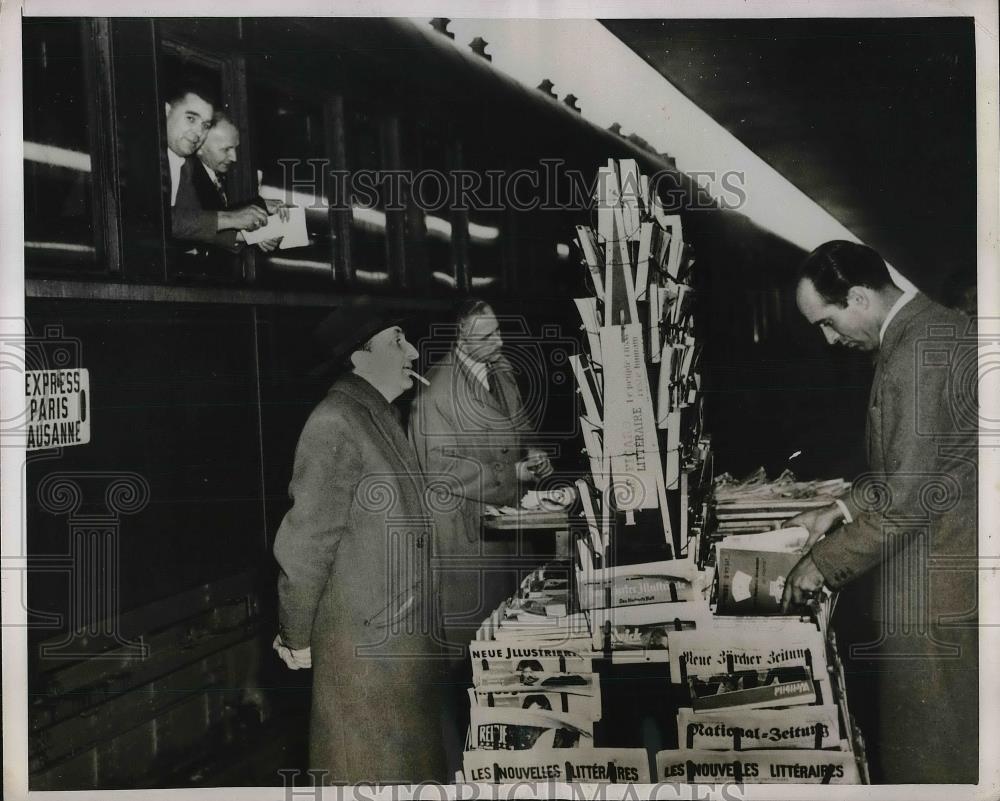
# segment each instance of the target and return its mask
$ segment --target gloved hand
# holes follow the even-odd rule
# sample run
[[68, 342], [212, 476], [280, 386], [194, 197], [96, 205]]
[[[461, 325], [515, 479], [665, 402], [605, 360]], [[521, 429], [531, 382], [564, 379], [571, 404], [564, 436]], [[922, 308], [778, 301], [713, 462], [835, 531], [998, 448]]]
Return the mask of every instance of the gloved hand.
[[302, 649], [292, 649], [285, 645], [279, 633], [275, 638], [272, 646], [279, 656], [291, 670], [304, 669], [308, 669], [312, 667], [311, 654], [311, 648], [307, 647]]

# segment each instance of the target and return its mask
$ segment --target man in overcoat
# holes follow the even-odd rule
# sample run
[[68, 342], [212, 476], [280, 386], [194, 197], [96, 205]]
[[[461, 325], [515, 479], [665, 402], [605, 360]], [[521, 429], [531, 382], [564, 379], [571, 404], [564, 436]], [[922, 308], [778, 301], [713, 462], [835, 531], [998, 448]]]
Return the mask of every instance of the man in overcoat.
[[338, 379], [307, 420], [296, 449], [290, 492], [293, 502], [277, 533], [273, 549], [278, 563], [279, 631], [274, 647], [290, 667], [313, 667], [313, 692], [310, 731], [310, 768], [323, 771], [323, 783], [447, 781], [438, 718], [441, 692], [439, 650], [430, 620], [437, 604], [429, 564], [432, 530], [425, 500], [425, 480], [391, 402], [412, 386], [411, 365], [417, 354], [398, 325], [366, 306], [338, 308], [321, 327], [320, 337], [331, 344], [332, 359], [348, 361], [351, 370]]
[[457, 308], [455, 323], [456, 340], [446, 355], [426, 373], [430, 386], [419, 388], [410, 409], [409, 434], [432, 489], [430, 494], [436, 527], [434, 570], [440, 575], [443, 637], [451, 660], [450, 672], [452, 685], [445, 729], [453, 740], [448, 742], [449, 768], [457, 768], [468, 712], [468, 700], [462, 695], [471, 678], [466, 649], [482, 620], [517, 589], [517, 567], [512, 558], [516, 547], [512, 538], [483, 538], [481, 520], [485, 504], [518, 506], [521, 485], [550, 476], [553, 468], [543, 450], [526, 447], [530, 426], [511, 363], [504, 357], [500, 324], [491, 307], [482, 300], [470, 299]]
[[823, 587], [846, 588], [867, 570], [877, 569], [872, 618], [880, 632], [875, 642], [853, 644], [854, 658], [872, 659], [877, 697], [876, 731], [865, 731], [876, 779], [888, 783], [976, 783], [978, 763], [977, 554], [977, 418], [975, 333], [965, 315], [937, 304], [919, 292], [905, 292], [893, 283], [882, 258], [870, 248], [841, 240], [820, 245], [802, 264], [795, 300], [803, 316], [822, 331], [829, 343], [875, 352], [875, 370], [868, 408], [867, 447], [869, 473], [856, 478], [851, 496], [830, 506], [804, 513], [788, 522], [809, 528], [811, 548], [788, 576], [783, 600], [786, 609], [809, 598]]

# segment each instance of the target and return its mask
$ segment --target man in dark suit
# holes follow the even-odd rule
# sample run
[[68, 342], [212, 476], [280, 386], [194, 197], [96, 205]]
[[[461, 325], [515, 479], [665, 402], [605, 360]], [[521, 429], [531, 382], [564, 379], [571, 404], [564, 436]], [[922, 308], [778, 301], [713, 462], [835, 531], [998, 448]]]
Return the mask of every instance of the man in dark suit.
[[888, 783], [976, 783], [978, 762], [978, 649], [976, 605], [977, 501], [977, 406], [975, 381], [962, 381], [963, 365], [976, 364], [975, 336], [968, 317], [939, 305], [918, 292], [905, 292], [893, 283], [882, 258], [870, 248], [841, 240], [820, 245], [803, 263], [796, 293], [797, 306], [806, 319], [820, 328], [829, 343], [876, 353], [867, 424], [868, 473], [856, 478], [850, 498], [794, 517], [786, 525], [802, 525], [810, 531], [809, 550], [787, 577], [782, 606], [787, 610], [827, 587], [844, 588], [871, 568], [879, 568], [872, 619], [881, 628], [877, 641], [853, 644], [852, 658], [873, 660], [878, 713], [875, 731], [865, 732], [874, 760], [874, 777]]
[[[207, 133], [195, 156], [186, 159], [180, 174], [178, 190], [172, 212], [172, 224], [175, 237], [236, 251], [243, 246], [243, 230], [254, 230], [267, 220], [268, 215], [277, 213], [287, 219], [287, 210], [279, 201], [256, 198], [251, 202], [237, 205], [231, 204], [225, 181], [231, 165], [236, 162], [239, 143], [239, 131], [228, 117], [217, 113], [213, 117], [214, 123]], [[260, 248], [266, 252], [277, 248], [280, 238], [259, 243]]]
[[266, 223], [267, 211], [255, 206], [247, 206], [231, 212], [217, 206], [203, 207], [191, 183], [197, 179], [198, 160], [194, 155], [204, 143], [212, 127], [219, 104], [211, 90], [193, 79], [182, 79], [165, 102], [165, 135], [170, 181], [171, 203], [171, 233], [175, 239], [205, 243], [233, 250], [237, 248], [237, 231], [254, 230]]
[[431, 385], [418, 391], [410, 409], [409, 434], [432, 489], [435, 526], [435, 568], [440, 574], [443, 635], [452, 656], [451, 673], [455, 691], [444, 717], [450, 771], [459, 768], [469, 707], [465, 689], [471, 679], [466, 648], [482, 620], [517, 588], [511, 540], [486, 540], [481, 535], [481, 518], [485, 504], [517, 506], [520, 485], [549, 476], [553, 469], [544, 451], [526, 448], [525, 437], [531, 431], [511, 365], [502, 354], [503, 341], [496, 315], [487, 303], [475, 299], [464, 302], [456, 313], [456, 344], [426, 375]]

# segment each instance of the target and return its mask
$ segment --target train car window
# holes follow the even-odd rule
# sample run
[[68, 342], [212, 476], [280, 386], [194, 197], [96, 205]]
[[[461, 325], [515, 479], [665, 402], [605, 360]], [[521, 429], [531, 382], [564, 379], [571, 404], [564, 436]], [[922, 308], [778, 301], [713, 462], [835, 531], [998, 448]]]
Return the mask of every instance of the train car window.
[[426, 268], [430, 277], [431, 288], [448, 292], [456, 290], [457, 284], [453, 230], [451, 186], [450, 181], [452, 157], [449, 152], [449, 139], [442, 133], [424, 128], [419, 131], [418, 156], [412, 191], [412, 201], [424, 216]]
[[377, 111], [356, 102], [349, 102], [345, 104], [346, 120], [346, 158], [352, 180], [351, 219], [351, 258], [356, 282], [361, 286], [374, 287], [388, 285], [390, 281], [388, 235], [389, 220], [386, 211], [389, 187], [382, 179], [383, 172], [387, 167], [383, 121]]
[[208, 137], [218, 115], [229, 113], [222, 90], [221, 63], [217, 60], [195, 54], [182, 46], [166, 43], [159, 59], [160, 96], [164, 113], [161, 166], [165, 171], [163, 185], [168, 195], [168, 270], [173, 279], [201, 279], [236, 280], [242, 276], [241, 242], [238, 228], [220, 219], [220, 213], [234, 207], [240, 199], [231, 197], [226, 172], [228, 166], [213, 170], [207, 157], [211, 144]]
[[503, 211], [484, 211], [470, 208], [469, 214], [468, 229], [470, 282], [473, 293], [494, 292], [503, 289], [506, 261], [505, 248], [507, 244], [506, 215]]
[[94, 269], [99, 257], [95, 234], [91, 141], [84, 50], [85, 23], [60, 19], [25, 19], [22, 30], [24, 101], [23, 108], [25, 232], [25, 257], [28, 270]]
[[325, 174], [329, 172], [328, 155], [325, 151], [322, 102], [320, 98], [310, 98], [275, 89], [265, 84], [251, 83], [249, 95], [251, 117], [254, 163], [259, 181], [259, 193], [262, 198], [282, 200], [304, 210], [308, 241], [290, 248], [285, 241], [275, 249], [259, 254], [260, 272], [271, 277], [310, 279], [327, 284], [335, 274], [332, 259], [332, 232]]

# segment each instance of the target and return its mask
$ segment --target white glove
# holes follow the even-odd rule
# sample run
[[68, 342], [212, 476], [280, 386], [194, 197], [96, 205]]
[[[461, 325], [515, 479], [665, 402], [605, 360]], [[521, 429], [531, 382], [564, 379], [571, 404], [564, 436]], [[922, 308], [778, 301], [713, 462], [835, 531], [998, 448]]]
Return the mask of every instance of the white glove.
[[308, 669], [312, 667], [311, 654], [311, 648], [307, 647], [302, 649], [292, 649], [285, 645], [282, 640], [279, 633], [275, 638], [272, 646], [279, 656], [291, 670], [296, 670], [304, 668]]

